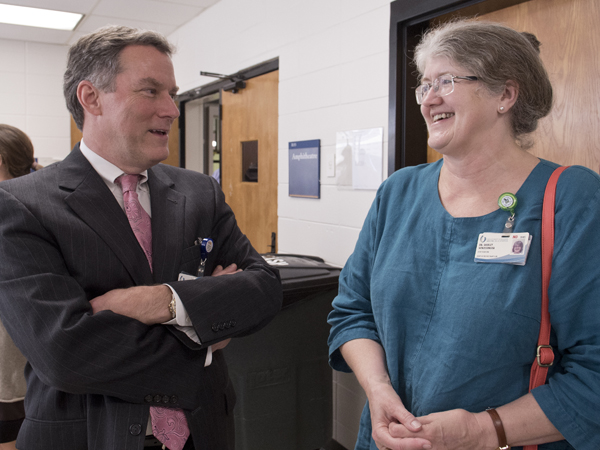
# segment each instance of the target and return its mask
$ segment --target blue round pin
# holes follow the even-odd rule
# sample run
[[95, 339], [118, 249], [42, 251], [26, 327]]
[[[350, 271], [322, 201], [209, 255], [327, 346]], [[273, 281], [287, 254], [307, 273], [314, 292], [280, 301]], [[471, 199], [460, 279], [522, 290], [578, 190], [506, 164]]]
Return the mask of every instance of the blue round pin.
[[202, 260], [206, 260], [208, 256], [208, 253], [212, 252], [213, 247], [213, 243], [212, 239], [208, 238], [204, 238], [201, 243], [201, 258]]

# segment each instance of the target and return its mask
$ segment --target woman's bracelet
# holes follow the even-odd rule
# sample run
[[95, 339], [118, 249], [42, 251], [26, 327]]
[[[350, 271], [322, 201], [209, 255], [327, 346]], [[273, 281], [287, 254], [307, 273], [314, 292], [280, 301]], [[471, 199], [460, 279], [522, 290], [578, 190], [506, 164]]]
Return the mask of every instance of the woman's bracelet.
[[491, 408], [486, 410], [488, 412], [492, 419], [496, 432], [498, 438], [499, 446], [497, 450], [510, 450], [512, 446], [508, 445], [503, 424], [499, 415], [495, 409]]

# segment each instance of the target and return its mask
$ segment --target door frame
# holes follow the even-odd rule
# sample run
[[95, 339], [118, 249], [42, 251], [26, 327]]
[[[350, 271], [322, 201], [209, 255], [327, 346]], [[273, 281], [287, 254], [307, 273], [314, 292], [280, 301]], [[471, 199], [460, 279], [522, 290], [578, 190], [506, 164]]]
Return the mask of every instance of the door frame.
[[[218, 80], [190, 90], [178, 95], [177, 99], [180, 103], [179, 134], [179, 145], [180, 149], [179, 158], [179, 166], [185, 168], [185, 109], [186, 103], [193, 100], [220, 92], [226, 85], [231, 83], [231, 79], [218, 79]], [[229, 76], [237, 79], [246, 80], [275, 71], [279, 69], [279, 56], [272, 59], [241, 70]], [[222, 123], [222, 118], [221, 97], [219, 97], [220, 108], [219, 109], [220, 123]], [[219, 135], [222, 135], [219, 129]]]
[[411, 0], [396, 0], [391, 3], [389, 72], [389, 107], [388, 130], [388, 176], [398, 169], [427, 162], [427, 131], [422, 120], [420, 110], [414, 99], [414, 89], [418, 82], [415, 68], [412, 64], [412, 54], [422, 34], [428, 27], [431, 20], [446, 14], [453, 13], [458, 17], [481, 15], [526, 2], [527, 0], [422, 0], [418, 2]]

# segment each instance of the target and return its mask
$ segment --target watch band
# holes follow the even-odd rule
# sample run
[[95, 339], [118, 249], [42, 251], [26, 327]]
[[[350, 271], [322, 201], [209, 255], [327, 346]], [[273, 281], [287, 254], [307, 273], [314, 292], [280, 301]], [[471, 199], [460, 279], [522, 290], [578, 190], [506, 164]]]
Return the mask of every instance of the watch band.
[[176, 317], [176, 301], [175, 296], [172, 292], [172, 298], [170, 303], [169, 304], [169, 312], [171, 313], [172, 319], [175, 319]]
[[503, 424], [499, 415], [495, 409], [491, 408], [486, 410], [488, 412], [492, 419], [495, 429], [498, 438], [499, 446], [497, 450], [510, 450], [512, 446], [508, 445]]

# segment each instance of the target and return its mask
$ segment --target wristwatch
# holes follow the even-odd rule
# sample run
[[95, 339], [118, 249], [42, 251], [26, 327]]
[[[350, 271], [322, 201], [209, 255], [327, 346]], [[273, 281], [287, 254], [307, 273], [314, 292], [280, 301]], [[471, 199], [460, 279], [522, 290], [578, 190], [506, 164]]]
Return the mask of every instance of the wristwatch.
[[174, 293], [172, 293], [172, 298], [169, 304], [169, 312], [171, 313], [172, 319], [175, 319], [176, 317], [176, 301]]

